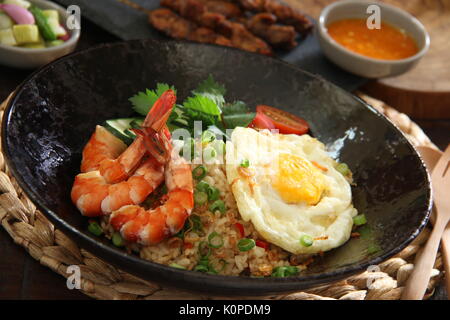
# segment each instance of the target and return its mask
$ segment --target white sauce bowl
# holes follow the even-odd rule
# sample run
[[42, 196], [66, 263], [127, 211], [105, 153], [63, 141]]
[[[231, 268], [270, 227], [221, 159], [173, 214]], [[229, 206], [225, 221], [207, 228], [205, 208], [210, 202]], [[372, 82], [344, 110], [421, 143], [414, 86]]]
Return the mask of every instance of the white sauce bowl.
[[[417, 19], [408, 13], [396, 7], [379, 2], [373, 1], [365, 1], [350, 0], [336, 2], [324, 8], [320, 16], [316, 33], [323, 51], [327, 58], [339, 66], [347, 71], [357, 75], [369, 78], [379, 78], [399, 75], [405, 73], [416, 65], [429, 49], [430, 43], [430, 37], [422, 23]], [[418, 53], [406, 59], [394, 60], [384, 60], [367, 57], [351, 51], [338, 43], [329, 34], [327, 28], [329, 24], [339, 20], [348, 19], [366, 19], [371, 15], [365, 12], [370, 5], [376, 5], [380, 7], [381, 11], [381, 21], [385, 22], [404, 31], [414, 39], [419, 49]]]
[[[70, 53], [75, 49], [80, 36], [80, 30], [68, 30], [70, 37], [67, 41], [60, 45], [53, 47], [36, 49], [11, 46], [0, 44], [0, 64], [16, 68], [25, 69], [34, 69], [49, 63], [54, 60], [60, 57]], [[40, 0], [27, 0], [41, 9], [53, 9], [59, 12], [61, 22], [65, 23], [68, 17], [66, 9], [50, 1]]]

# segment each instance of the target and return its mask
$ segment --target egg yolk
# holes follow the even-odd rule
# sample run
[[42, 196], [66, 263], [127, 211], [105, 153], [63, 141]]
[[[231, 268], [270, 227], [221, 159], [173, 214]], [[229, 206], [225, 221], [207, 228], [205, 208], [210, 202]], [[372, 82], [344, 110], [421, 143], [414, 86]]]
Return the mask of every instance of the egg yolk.
[[314, 166], [308, 161], [298, 156], [287, 154], [281, 154], [278, 158], [278, 173], [274, 179], [272, 186], [277, 190], [284, 201], [288, 203], [297, 203], [304, 202], [310, 205], [316, 205], [320, 200], [325, 189], [325, 182], [322, 172]]

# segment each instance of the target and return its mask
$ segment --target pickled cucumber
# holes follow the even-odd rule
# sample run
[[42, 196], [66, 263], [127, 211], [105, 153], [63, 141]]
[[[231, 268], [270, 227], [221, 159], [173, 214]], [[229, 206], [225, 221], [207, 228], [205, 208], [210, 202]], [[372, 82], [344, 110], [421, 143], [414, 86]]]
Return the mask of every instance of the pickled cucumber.
[[13, 24], [14, 26], [14, 21], [5, 13], [4, 12], [0, 12], [0, 30], [5, 29], [12, 28]]
[[17, 41], [16, 41], [14, 36], [13, 29], [11, 28], [7, 29], [0, 30], [0, 44], [13, 46], [17, 45]]
[[14, 25], [13, 28], [13, 32], [15, 39], [16, 40], [18, 44], [35, 43], [39, 42], [39, 30], [37, 26], [35, 25]]

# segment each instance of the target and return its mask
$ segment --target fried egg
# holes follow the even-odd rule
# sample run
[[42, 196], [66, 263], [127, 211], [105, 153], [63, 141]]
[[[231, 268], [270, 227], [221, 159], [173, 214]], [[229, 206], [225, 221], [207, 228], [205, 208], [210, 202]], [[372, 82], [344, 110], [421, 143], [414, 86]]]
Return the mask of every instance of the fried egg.
[[[266, 240], [294, 254], [310, 254], [328, 251], [345, 243], [350, 237], [353, 224], [353, 217], [358, 214], [352, 203], [352, 196], [350, 184], [335, 168], [336, 162], [327, 154], [324, 144], [308, 135], [286, 135], [238, 127], [233, 132], [231, 138], [227, 143], [226, 166], [227, 179], [237, 203], [241, 217], [246, 221], [251, 221], [258, 233]], [[305, 235], [314, 239], [312, 246], [306, 246], [301, 240]]]

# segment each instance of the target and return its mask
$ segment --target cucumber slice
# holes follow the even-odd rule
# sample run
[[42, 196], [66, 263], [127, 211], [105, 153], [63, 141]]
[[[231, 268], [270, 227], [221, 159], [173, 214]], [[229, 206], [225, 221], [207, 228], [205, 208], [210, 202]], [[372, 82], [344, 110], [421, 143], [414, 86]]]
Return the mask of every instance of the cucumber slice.
[[129, 130], [131, 127], [131, 123], [136, 120], [138, 120], [141, 118], [120, 118], [118, 119], [114, 119], [105, 121], [104, 127], [118, 138], [128, 145], [131, 144], [136, 136], [133, 132]]
[[12, 28], [13, 24], [14, 26], [14, 21], [5, 13], [4, 12], [0, 12], [0, 30]]
[[59, 15], [57, 10], [53, 10], [49, 9], [50, 10], [44, 10], [42, 11], [45, 17], [47, 17], [47, 19], [57, 19], [55, 20], [59, 22]]
[[52, 18], [47, 18], [47, 21], [49, 26], [53, 32], [57, 37], [61, 36], [65, 36], [67, 33], [67, 32], [59, 23], [58, 19]]
[[14, 46], [18, 45], [17, 44], [17, 43], [14, 36], [13, 31], [12, 29], [3, 29], [5, 30], [0, 30], [0, 44]]
[[35, 25], [15, 25], [14, 24], [13, 29], [14, 36], [18, 44], [34, 43], [39, 42], [39, 31], [37, 26]]
[[32, 4], [28, 1], [24, 0], [5, 0], [4, 3], [5, 4], [11, 4], [19, 6], [23, 8], [28, 9], [31, 5]]
[[131, 128], [136, 129], [140, 129], [144, 121], [144, 118], [136, 118], [135, 120], [130, 123], [131, 127]]

